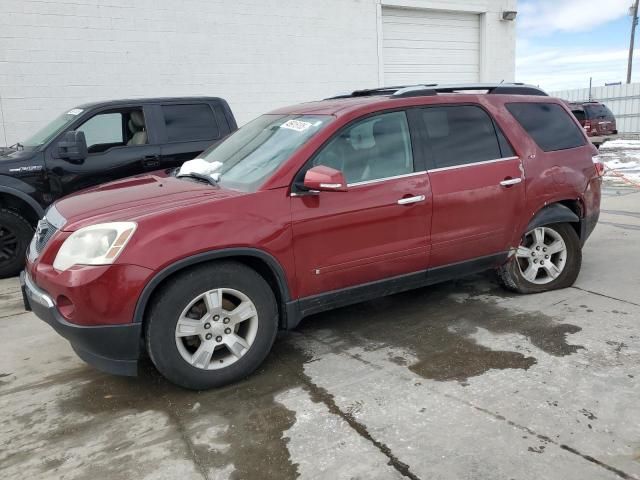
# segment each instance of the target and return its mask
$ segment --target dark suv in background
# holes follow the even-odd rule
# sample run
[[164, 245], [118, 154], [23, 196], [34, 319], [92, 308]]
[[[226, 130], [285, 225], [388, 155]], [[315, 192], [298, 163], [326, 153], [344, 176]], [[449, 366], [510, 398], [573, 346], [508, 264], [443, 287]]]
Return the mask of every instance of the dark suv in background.
[[121, 178], [151, 171], [175, 167], [192, 158], [237, 128], [235, 119], [226, 101], [215, 97], [181, 97], [106, 101], [81, 105], [62, 114], [29, 138], [0, 153], [0, 278], [18, 274], [24, 263], [24, 256], [35, 227], [48, 205], [59, 198], [82, 189]]
[[617, 133], [616, 119], [607, 106], [602, 103], [594, 101], [582, 102], [577, 103], [569, 102], [570, 109], [585, 131], [591, 142], [598, 148], [605, 142], [614, 138]]

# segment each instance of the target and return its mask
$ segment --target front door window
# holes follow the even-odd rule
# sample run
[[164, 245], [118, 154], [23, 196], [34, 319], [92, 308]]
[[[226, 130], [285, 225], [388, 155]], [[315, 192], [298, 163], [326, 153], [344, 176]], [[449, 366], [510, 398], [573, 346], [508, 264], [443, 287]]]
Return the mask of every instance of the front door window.
[[354, 184], [412, 173], [414, 169], [408, 123], [405, 112], [391, 112], [367, 118], [356, 123], [344, 130], [329, 143], [314, 159], [313, 166], [324, 165], [343, 172], [348, 184]]
[[98, 114], [92, 117], [81, 125], [76, 130], [84, 132], [89, 154], [103, 152], [111, 148], [119, 146], [133, 146], [144, 145], [148, 143], [145, 119], [142, 110], [136, 110], [116, 111], [112, 111]]

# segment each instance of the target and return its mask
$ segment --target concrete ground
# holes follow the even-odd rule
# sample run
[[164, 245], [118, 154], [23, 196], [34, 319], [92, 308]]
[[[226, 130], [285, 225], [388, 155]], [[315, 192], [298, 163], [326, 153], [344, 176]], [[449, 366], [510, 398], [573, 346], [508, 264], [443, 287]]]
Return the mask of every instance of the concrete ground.
[[103, 374], [84, 364], [52, 329], [22, 308], [16, 279], [0, 281], [0, 473], [1, 479], [287, 479], [291, 478], [370, 479], [640, 479], [640, 193], [623, 186], [608, 188], [600, 224], [585, 248], [582, 272], [575, 287], [541, 295], [521, 296], [509, 294], [498, 288], [490, 275], [477, 276], [345, 308], [306, 319], [298, 330], [279, 339], [263, 368], [247, 380], [227, 388], [201, 393], [185, 391], [164, 382], [148, 365], [139, 378], [122, 378]]

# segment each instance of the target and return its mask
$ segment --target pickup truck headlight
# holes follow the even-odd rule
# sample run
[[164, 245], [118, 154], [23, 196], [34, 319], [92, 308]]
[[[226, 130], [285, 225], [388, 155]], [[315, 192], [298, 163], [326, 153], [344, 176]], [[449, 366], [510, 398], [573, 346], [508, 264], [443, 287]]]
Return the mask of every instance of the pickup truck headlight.
[[64, 271], [75, 265], [105, 265], [112, 264], [118, 257], [136, 230], [137, 224], [133, 222], [113, 222], [93, 225], [79, 229], [66, 239], [57, 254], [52, 266], [59, 271]]

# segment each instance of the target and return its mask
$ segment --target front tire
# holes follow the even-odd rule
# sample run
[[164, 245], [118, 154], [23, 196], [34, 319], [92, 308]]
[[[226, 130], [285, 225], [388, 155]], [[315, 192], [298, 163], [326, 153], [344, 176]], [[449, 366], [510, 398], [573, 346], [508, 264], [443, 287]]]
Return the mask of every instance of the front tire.
[[145, 338], [147, 349], [152, 361], [160, 373], [171, 382], [188, 389], [199, 390], [222, 386], [239, 380], [251, 374], [264, 360], [272, 347], [278, 328], [278, 310], [273, 292], [263, 277], [251, 268], [237, 262], [217, 262], [190, 269], [169, 280], [155, 296], [145, 326]]
[[17, 275], [24, 268], [26, 251], [34, 233], [33, 228], [27, 220], [14, 211], [6, 209], [0, 209], [0, 278], [5, 278]]
[[574, 284], [580, 271], [582, 258], [581, 244], [575, 230], [570, 224], [563, 223], [540, 226], [524, 234], [517, 250], [507, 263], [498, 269], [499, 281], [505, 288], [520, 293], [538, 293], [568, 287]]

